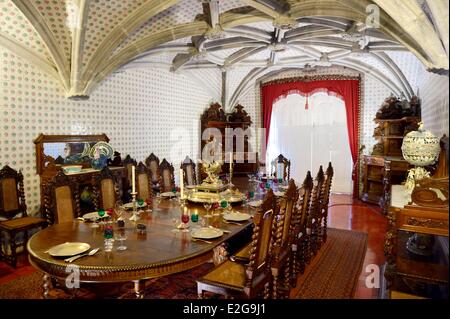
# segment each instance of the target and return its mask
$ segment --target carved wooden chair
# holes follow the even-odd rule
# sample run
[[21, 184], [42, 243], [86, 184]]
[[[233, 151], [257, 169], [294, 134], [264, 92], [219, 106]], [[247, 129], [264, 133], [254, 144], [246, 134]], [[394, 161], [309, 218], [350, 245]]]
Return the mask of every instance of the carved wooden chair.
[[70, 180], [61, 170], [47, 183], [44, 199], [45, 218], [49, 224], [69, 222], [80, 216], [80, 210], [78, 190], [79, 185]]
[[181, 164], [181, 168], [183, 169], [184, 175], [184, 181], [185, 185], [197, 185], [196, 168], [196, 166], [194, 162], [187, 156], [183, 162]]
[[126, 202], [130, 199], [130, 195], [128, 195], [130, 191], [131, 193], [132, 166], [137, 166], [137, 161], [134, 159], [129, 155], [128, 154], [122, 162], [126, 170], [126, 176], [125, 180], [123, 184], [123, 191]]
[[276, 178], [279, 179], [281, 178], [284, 181], [289, 181], [290, 177], [290, 174], [291, 162], [281, 154], [272, 162], [272, 169]]
[[[280, 207], [275, 226], [273, 253], [273, 257], [271, 263], [271, 269], [273, 278], [272, 293], [272, 297], [277, 300], [281, 295], [285, 298], [289, 298], [290, 287], [291, 285], [290, 281], [292, 276], [290, 263], [292, 262], [292, 245], [294, 242], [294, 230], [292, 221], [295, 203], [298, 193], [294, 180], [290, 180], [286, 193], [279, 200], [279, 207]], [[279, 280], [280, 277], [282, 281]]]
[[205, 291], [223, 295], [226, 297], [251, 298], [262, 297], [266, 299], [270, 298], [270, 287], [272, 278], [270, 268], [272, 245], [273, 247], [273, 225], [274, 217], [277, 213], [277, 204], [273, 191], [269, 189], [264, 199], [262, 204], [258, 209], [254, 216], [254, 227], [250, 249], [249, 262], [246, 264], [229, 260], [224, 262], [205, 275], [197, 281], [198, 297], [203, 299]]
[[310, 262], [312, 256], [315, 256], [318, 250], [318, 238], [320, 227], [319, 223], [320, 213], [322, 194], [324, 179], [324, 175], [322, 166], [320, 166], [319, 170], [313, 182], [313, 187], [308, 214], [307, 225], [306, 232], [307, 230], [307, 238], [306, 236], [307, 244], [306, 263]]
[[325, 173], [323, 185], [322, 186], [320, 202], [319, 216], [318, 227], [319, 225], [318, 235], [318, 239], [317, 243], [318, 245], [318, 249], [320, 249], [321, 245], [326, 242], [327, 236], [327, 225], [328, 209], [332, 180], [334, 172], [331, 162], [330, 161]]
[[[5, 252], [0, 245], [0, 257], [15, 268], [17, 261], [17, 247], [25, 247], [28, 240], [28, 231], [35, 228], [41, 227], [45, 227], [47, 223], [43, 218], [31, 217], [27, 215], [27, 209], [24, 191], [23, 176], [21, 172], [18, 172], [6, 165], [0, 171], [0, 235], [4, 233], [8, 234], [8, 244], [5, 243]], [[23, 233], [24, 239], [21, 244], [17, 245], [17, 234]], [[9, 245], [10, 252], [6, 251]]]
[[95, 209], [97, 210], [104, 209], [102, 210], [114, 209], [115, 206], [120, 197], [118, 187], [118, 182], [116, 177], [108, 167], [105, 167], [99, 174], [94, 177], [94, 201]]
[[163, 160], [160, 165], [160, 188], [161, 192], [167, 192], [172, 191], [174, 187], [175, 189], [174, 169], [173, 165], [169, 163], [166, 159], [163, 159]]
[[313, 186], [313, 180], [309, 171], [308, 171], [301, 187], [298, 189], [296, 202], [292, 218], [292, 223], [294, 234], [294, 241], [292, 244], [292, 263], [290, 264], [292, 277], [291, 286], [295, 287], [296, 285], [298, 273], [304, 273], [306, 263], [305, 258], [308, 252], [307, 249], [307, 230], [306, 230], [311, 197]]
[[159, 190], [160, 174], [160, 170], [159, 165], [160, 167], [160, 161], [158, 157], [153, 153], [152, 153], [146, 158], [145, 163], [151, 174], [151, 180], [153, 187], [154, 190], [157, 191]]
[[135, 174], [136, 174], [136, 184], [137, 198], [140, 199], [145, 200], [150, 198], [153, 196], [153, 192], [151, 178], [151, 174], [149, 169], [141, 162], [139, 162], [138, 166], [137, 166]]

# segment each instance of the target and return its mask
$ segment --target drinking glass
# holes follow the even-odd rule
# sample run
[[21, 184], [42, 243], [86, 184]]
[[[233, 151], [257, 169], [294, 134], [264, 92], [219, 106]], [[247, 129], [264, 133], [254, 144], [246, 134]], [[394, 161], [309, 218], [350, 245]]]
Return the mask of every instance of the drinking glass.
[[188, 228], [188, 225], [190, 218], [189, 214], [185, 212], [183, 212], [181, 216], [182, 226], [182, 230], [183, 232], [187, 232], [190, 231], [186, 228]]
[[206, 215], [203, 216], [206, 217], [208, 218], [213, 216], [210, 214], [209, 213], [213, 203], [211, 202], [213, 201], [206, 201], [208, 202], [204, 202], [203, 205], [206, 210]]
[[119, 226], [117, 231], [115, 234], [115, 240], [119, 241], [119, 245], [117, 248], [117, 250], [122, 251], [127, 249], [127, 247], [124, 243], [124, 242], [127, 238], [126, 234], [125, 227], [123, 227]]

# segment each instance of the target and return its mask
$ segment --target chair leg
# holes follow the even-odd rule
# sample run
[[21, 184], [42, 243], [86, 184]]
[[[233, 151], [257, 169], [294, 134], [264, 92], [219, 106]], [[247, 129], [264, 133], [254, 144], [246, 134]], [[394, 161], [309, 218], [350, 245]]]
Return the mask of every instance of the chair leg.
[[278, 269], [273, 269], [272, 272], [272, 277], [273, 275], [272, 282], [272, 298], [274, 299], [278, 299]]
[[292, 251], [292, 255], [290, 265], [289, 265], [291, 269], [290, 280], [290, 286], [292, 287], [296, 287], [297, 277], [299, 270], [299, 263], [298, 261], [299, 255], [297, 251], [297, 250], [301, 248], [299, 245], [296, 245], [296, 246], [295, 250]]
[[264, 292], [263, 299], [269, 299], [270, 297], [270, 282], [268, 282], [265, 286], [264, 288]]
[[17, 250], [16, 243], [16, 233], [10, 233], [9, 246], [10, 246], [11, 254], [11, 264], [13, 268], [16, 268], [17, 264], [17, 255], [16, 248]]
[[309, 263], [308, 258], [309, 252], [310, 252], [308, 247], [309, 245], [309, 240], [307, 239], [303, 241], [302, 240], [301, 247], [300, 261], [299, 270], [301, 274], [303, 274], [305, 270], [306, 264]]
[[323, 233], [323, 243], [325, 243], [327, 239], [327, 220], [328, 214], [326, 213], [324, 217]]
[[197, 284], [197, 291], [198, 299], [204, 299], [203, 290], [203, 289], [200, 284]]
[[284, 265], [283, 284], [283, 298], [289, 298], [290, 291], [291, 285], [292, 272], [292, 268], [291, 263], [292, 265], [291, 256], [289, 256], [287, 260], [285, 267]]

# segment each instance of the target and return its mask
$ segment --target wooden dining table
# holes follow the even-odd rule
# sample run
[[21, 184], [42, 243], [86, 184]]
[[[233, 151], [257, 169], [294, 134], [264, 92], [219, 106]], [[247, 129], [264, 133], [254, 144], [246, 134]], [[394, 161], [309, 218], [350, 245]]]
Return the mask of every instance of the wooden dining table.
[[[252, 225], [252, 219], [239, 223], [230, 223], [223, 219], [219, 208], [213, 217], [208, 218], [208, 226], [220, 229], [224, 232], [222, 236], [206, 241], [198, 240], [191, 237], [192, 230], [200, 226], [205, 210], [202, 204], [187, 203], [183, 206], [176, 200], [154, 198], [151, 207], [147, 207], [141, 212], [139, 221], [130, 221], [131, 212], [124, 213], [122, 217], [126, 221], [125, 226], [127, 238], [124, 242], [128, 249], [119, 251], [115, 246], [111, 252], [104, 252], [104, 230], [102, 226], [94, 228], [93, 223], [79, 220], [53, 225], [42, 230], [32, 236], [28, 242], [29, 262], [36, 268], [44, 273], [43, 290], [44, 299], [48, 297], [52, 279], [64, 280], [75, 271], [79, 282], [88, 283], [134, 282], [134, 292], [137, 298], [142, 298], [145, 280], [188, 270], [211, 261], [215, 252], [221, 251], [218, 247], [238, 236]], [[50, 256], [47, 251], [52, 247], [67, 242], [77, 242], [88, 243], [91, 248], [100, 248], [99, 252], [94, 255], [81, 258], [72, 263], [67, 263], [63, 259]], [[199, 222], [190, 221], [188, 231], [183, 231], [177, 228], [183, 209], [189, 214], [199, 214]], [[253, 207], [246, 205], [235, 205], [232, 209], [252, 215], [256, 212]], [[240, 190], [244, 192], [249, 185], [240, 181]], [[138, 232], [137, 224], [145, 225], [145, 232]]]

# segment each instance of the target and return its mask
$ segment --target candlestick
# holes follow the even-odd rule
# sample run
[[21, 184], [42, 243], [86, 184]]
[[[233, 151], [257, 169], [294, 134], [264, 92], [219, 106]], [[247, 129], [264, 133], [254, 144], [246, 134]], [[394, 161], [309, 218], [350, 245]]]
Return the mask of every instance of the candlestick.
[[132, 193], [135, 193], [135, 167], [133, 164], [132, 169]]
[[184, 195], [184, 172], [182, 168], [180, 170], [180, 198], [183, 199]]
[[140, 219], [137, 210], [136, 197], [137, 193], [135, 192], [133, 192], [131, 193], [132, 197], [132, 204], [133, 214], [130, 218], [129, 220], [132, 221], [138, 221]]
[[229, 183], [229, 184], [231, 188], [233, 186], [232, 182], [233, 172], [233, 152], [230, 152], [230, 160], [229, 177], [230, 178]]

